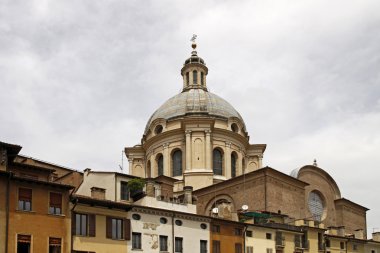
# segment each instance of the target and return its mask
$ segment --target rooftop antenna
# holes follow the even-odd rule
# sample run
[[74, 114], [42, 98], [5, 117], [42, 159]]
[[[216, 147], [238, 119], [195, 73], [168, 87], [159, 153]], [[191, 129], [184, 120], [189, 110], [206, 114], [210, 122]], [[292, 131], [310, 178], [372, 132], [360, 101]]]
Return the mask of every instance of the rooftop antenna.
[[119, 165], [120, 170], [123, 171], [124, 167], [124, 161], [123, 163], [124, 157], [123, 158], [124, 150], [122, 150], [121, 153], [121, 165]]

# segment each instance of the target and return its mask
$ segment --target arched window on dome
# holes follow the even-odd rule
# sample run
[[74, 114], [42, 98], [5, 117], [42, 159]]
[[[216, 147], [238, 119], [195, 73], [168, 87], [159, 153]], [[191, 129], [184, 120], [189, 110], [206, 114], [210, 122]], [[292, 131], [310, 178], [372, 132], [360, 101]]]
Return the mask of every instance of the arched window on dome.
[[198, 78], [197, 74], [198, 74], [196, 70], [194, 70], [193, 73], [193, 84], [197, 84], [197, 76]]
[[189, 85], [189, 72], [186, 72], [186, 84]]
[[201, 72], [201, 85], [204, 86], [204, 74], [205, 73]]
[[236, 166], [237, 156], [235, 152], [231, 153], [231, 176], [232, 178], [236, 177]]
[[151, 176], [151, 164], [150, 159], [147, 163], [146, 176], [148, 178], [152, 177]]
[[214, 149], [213, 152], [213, 171], [214, 175], [223, 175], [223, 156], [222, 152], [218, 149]]
[[158, 176], [164, 175], [163, 166], [163, 158], [162, 154], [159, 154], [157, 158], [157, 164], [158, 172]]
[[181, 176], [182, 174], [182, 151], [180, 150], [176, 150], [172, 155], [173, 176]]

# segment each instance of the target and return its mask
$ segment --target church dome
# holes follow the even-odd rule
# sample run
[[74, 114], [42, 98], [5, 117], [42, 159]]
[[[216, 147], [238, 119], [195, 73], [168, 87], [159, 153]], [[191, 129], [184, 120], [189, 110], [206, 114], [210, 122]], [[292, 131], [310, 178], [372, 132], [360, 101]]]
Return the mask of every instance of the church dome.
[[145, 133], [147, 133], [152, 122], [160, 118], [168, 120], [191, 115], [225, 119], [228, 119], [232, 117], [238, 118], [245, 127], [244, 122], [241, 116], [234, 107], [222, 98], [210, 92], [206, 91], [202, 89], [190, 89], [182, 92], [173, 97], [168, 100], [160, 107], [155, 111], [149, 120], [146, 126]]

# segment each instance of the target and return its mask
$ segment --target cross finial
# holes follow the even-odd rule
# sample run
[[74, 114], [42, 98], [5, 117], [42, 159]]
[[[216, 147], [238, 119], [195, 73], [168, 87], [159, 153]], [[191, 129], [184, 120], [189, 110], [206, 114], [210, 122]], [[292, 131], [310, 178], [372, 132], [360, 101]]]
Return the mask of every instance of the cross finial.
[[314, 159], [313, 163], [314, 164], [312, 165], [317, 167], [318, 166], [317, 161], [318, 160]]
[[197, 35], [195, 34], [194, 33], [190, 41], [192, 41], [192, 47], [195, 51], [195, 49], [197, 45], [195, 39], [196, 41]]

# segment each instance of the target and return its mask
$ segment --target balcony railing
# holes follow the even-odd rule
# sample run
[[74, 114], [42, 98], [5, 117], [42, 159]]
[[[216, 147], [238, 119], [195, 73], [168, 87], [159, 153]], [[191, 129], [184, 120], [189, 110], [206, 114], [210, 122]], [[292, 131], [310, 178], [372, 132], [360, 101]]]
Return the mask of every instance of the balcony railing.
[[276, 237], [276, 247], [285, 247], [285, 237], [283, 236], [278, 236], [280, 237]]

